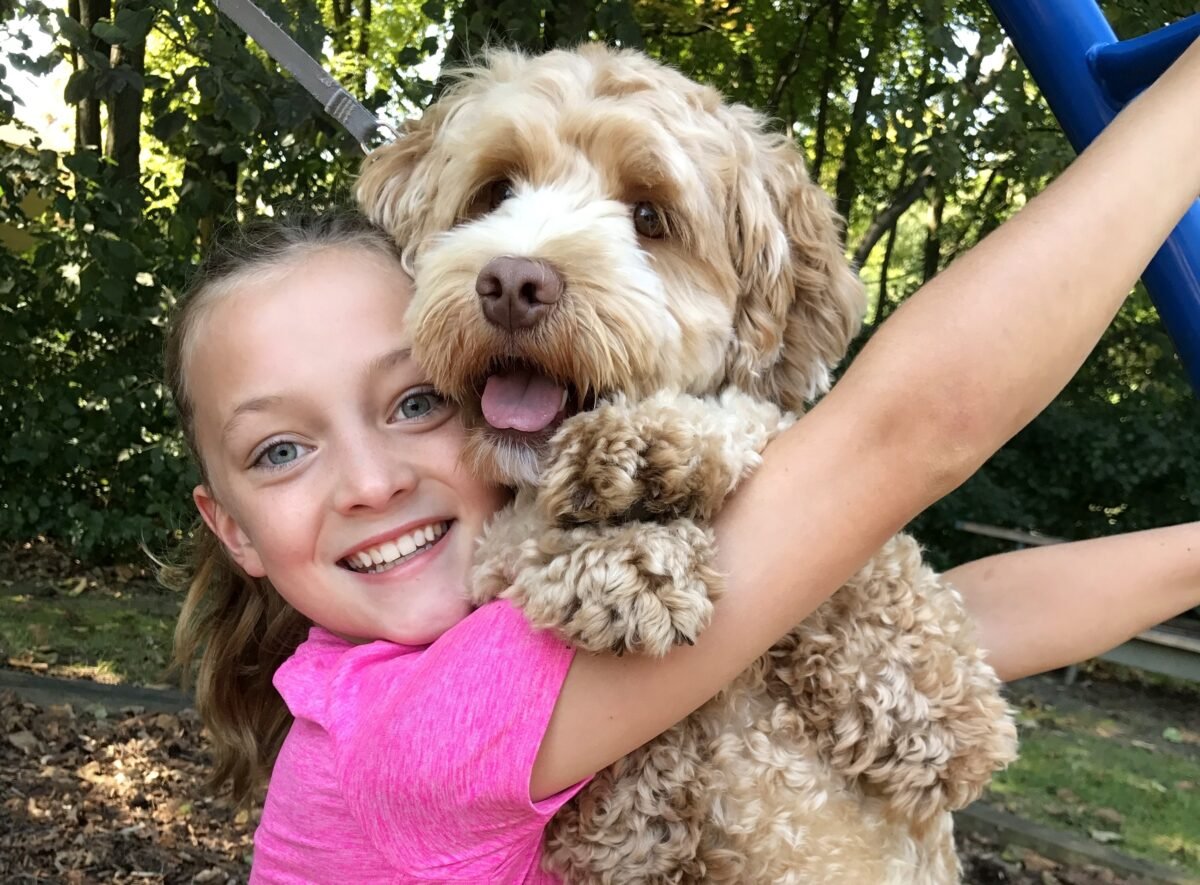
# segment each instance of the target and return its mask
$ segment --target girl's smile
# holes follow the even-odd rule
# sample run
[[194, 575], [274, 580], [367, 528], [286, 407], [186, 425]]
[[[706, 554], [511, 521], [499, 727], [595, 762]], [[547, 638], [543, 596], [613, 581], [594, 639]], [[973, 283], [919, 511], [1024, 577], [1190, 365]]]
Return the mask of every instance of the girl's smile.
[[447, 532], [452, 521], [439, 520], [418, 525], [415, 529], [406, 529], [369, 540], [339, 560], [339, 564], [353, 571], [366, 574], [379, 574], [388, 572], [415, 559], [433, 548]]
[[471, 611], [464, 592], [476, 537], [507, 497], [502, 490], [483, 484], [459, 463], [465, 436], [457, 410], [429, 385], [424, 371], [410, 357], [404, 318], [411, 296], [409, 281], [395, 260], [359, 249], [331, 246], [279, 268], [261, 272], [213, 300], [199, 323], [190, 360], [197, 438], [208, 481], [193, 493], [200, 511], [242, 569], [254, 577], [268, 576], [284, 599], [316, 623], [349, 638], [423, 644], [431, 641]]

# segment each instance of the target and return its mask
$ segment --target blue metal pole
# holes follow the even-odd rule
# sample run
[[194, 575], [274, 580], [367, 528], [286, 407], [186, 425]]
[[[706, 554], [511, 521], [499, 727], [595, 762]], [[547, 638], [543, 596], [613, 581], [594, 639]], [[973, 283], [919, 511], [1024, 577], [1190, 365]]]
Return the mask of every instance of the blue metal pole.
[[[1113, 118], [1121, 106], [1162, 72], [1200, 32], [1200, 15], [1195, 15], [1150, 35], [1120, 43], [1094, 0], [988, 0], [1076, 150], [1081, 152]], [[1200, 394], [1200, 202], [1194, 204], [1151, 262], [1142, 277], [1184, 365], [1194, 389]]]

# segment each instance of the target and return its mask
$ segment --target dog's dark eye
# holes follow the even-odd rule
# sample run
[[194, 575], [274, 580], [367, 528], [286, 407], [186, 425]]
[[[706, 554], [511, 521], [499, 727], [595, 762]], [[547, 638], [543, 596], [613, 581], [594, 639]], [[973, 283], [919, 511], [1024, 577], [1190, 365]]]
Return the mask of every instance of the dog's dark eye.
[[492, 183], [488, 189], [488, 211], [495, 210], [500, 204], [514, 196], [515, 192], [509, 180], [499, 180]]
[[633, 208], [633, 219], [635, 228], [640, 235], [653, 239], [663, 238], [667, 233], [667, 226], [662, 214], [654, 205], [648, 202], [639, 202]]

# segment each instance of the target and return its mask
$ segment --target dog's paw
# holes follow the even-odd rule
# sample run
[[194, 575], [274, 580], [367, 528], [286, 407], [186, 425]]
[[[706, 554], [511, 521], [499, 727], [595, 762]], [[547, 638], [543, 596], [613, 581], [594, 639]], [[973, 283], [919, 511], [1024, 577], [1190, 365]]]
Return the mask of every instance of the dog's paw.
[[718, 398], [660, 392], [637, 402], [620, 397], [567, 420], [552, 441], [536, 499], [540, 516], [546, 523], [564, 528], [608, 522], [663, 521], [681, 517], [709, 521], [738, 482], [759, 465], [765, 443], [793, 420], [774, 405], [757, 401], [737, 391], [728, 391]]
[[693, 644], [712, 616], [712, 603], [722, 588], [722, 578], [713, 566], [713, 540], [710, 532], [685, 519], [661, 524], [629, 524], [551, 530], [522, 544], [518, 577], [504, 595], [512, 598], [536, 627], [554, 629], [571, 645], [593, 652], [638, 653], [661, 656], [678, 644]]
[[644, 445], [636, 425], [636, 415], [622, 403], [602, 404], [593, 410], [568, 419], [552, 440], [550, 457], [541, 477], [536, 505], [547, 524], [567, 527], [602, 523], [617, 519], [628, 513], [643, 495], [639, 476]]

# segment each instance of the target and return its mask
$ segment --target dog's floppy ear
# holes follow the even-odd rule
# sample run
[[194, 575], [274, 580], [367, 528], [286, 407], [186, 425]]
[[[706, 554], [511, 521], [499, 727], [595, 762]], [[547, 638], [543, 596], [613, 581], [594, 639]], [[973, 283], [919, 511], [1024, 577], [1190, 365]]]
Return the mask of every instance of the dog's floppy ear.
[[744, 107], [731, 107], [740, 155], [731, 195], [728, 236], [740, 288], [727, 367], [727, 381], [797, 412], [830, 387], [830, 371], [837, 365], [860, 326], [866, 299], [858, 276], [844, 255], [840, 238], [841, 222], [828, 196], [810, 179], [801, 155], [789, 138], [766, 133], [758, 116]]
[[436, 205], [436, 177], [432, 163], [424, 162], [433, 150], [441, 114], [434, 105], [419, 119], [406, 121], [397, 140], [375, 149], [365, 160], [355, 187], [355, 196], [361, 210], [367, 217], [390, 233], [399, 244], [414, 243], [431, 223], [430, 215]]

